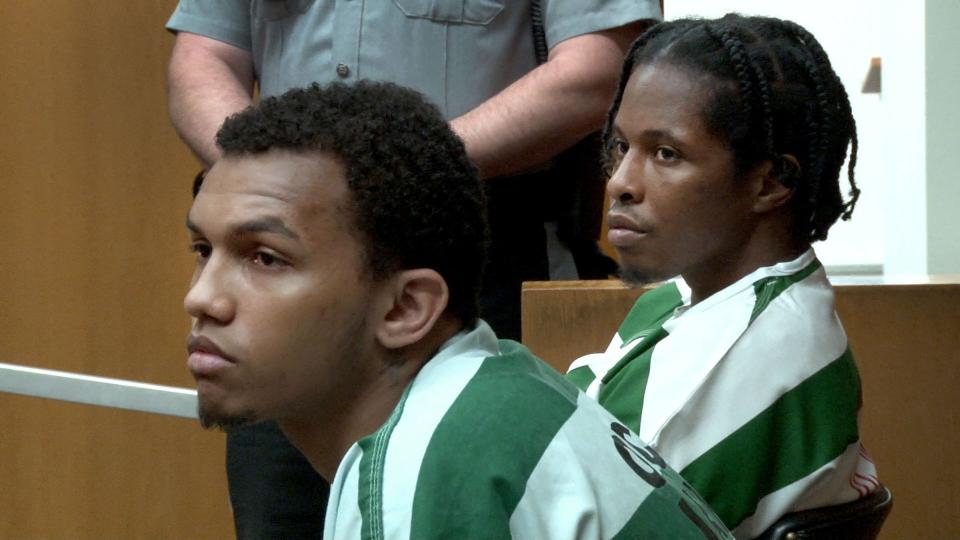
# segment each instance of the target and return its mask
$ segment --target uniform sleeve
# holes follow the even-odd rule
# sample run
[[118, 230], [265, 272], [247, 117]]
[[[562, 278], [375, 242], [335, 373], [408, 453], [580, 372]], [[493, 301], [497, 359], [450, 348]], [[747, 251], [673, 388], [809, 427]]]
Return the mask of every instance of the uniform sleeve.
[[510, 533], [516, 538], [599, 539], [622, 538], [663, 538], [696, 540], [730, 538], [729, 533], [705, 503], [675, 471], [671, 470], [657, 453], [585, 395], [579, 394], [577, 411], [571, 416], [541, 455], [539, 462], [527, 479], [524, 492], [510, 519]]
[[166, 25], [166, 29], [175, 33], [183, 31], [208, 37], [247, 50], [252, 48], [251, 37], [250, 0], [181, 0]]
[[543, 6], [545, 30], [548, 48], [551, 48], [562, 41], [580, 35], [615, 28], [635, 21], [646, 20], [662, 20], [662, 14], [659, 7], [659, 2], [655, 0], [540, 0]]
[[[704, 497], [738, 537], [755, 537], [784, 513], [850, 501], [858, 496], [850, 482], [861, 464], [857, 416], [860, 405], [860, 381], [846, 337], [833, 312], [832, 297], [826, 285], [812, 280], [794, 285], [775, 299], [748, 327], [680, 409], [659, 430], [654, 446]], [[652, 370], [649, 384], [663, 391], [657, 399], [648, 388], [644, 405], [645, 418], [649, 407], [676, 389]], [[730, 304], [704, 324], [749, 317], [749, 303], [744, 308]], [[679, 342], [706, 335], [702, 325], [693, 326], [689, 325], [673, 334]], [[663, 356], [675, 362], [679, 355]]]

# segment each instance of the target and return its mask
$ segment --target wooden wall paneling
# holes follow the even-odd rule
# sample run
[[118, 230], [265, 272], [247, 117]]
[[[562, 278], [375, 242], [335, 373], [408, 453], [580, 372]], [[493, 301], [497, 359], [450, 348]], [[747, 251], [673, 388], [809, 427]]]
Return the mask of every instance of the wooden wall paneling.
[[644, 289], [630, 289], [617, 280], [583, 280], [578, 281], [527, 282], [523, 283], [521, 329], [522, 341], [537, 355], [559, 371], [564, 372], [573, 360], [583, 355], [604, 351], [634, 302]]
[[861, 417], [861, 435], [866, 447], [876, 460], [881, 480], [889, 485], [894, 495], [894, 507], [881, 535], [881, 539], [913, 538], [930, 539], [960, 538], [960, 461], [955, 457], [960, 440], [960, 284], [922, 285], [842, 286], [837, 288], [837, 309], [846, 331], [861, 374], [865, 405]]
[[[166, 111], [165, 69], [174, 38], [162, 28], [177, 0], [144, 2], [51, 0], [43, 2], [4, 2], [0, 10], [0, 115], [5, 127], [0, 132], [0, 228], [4, 247], [0, 280], [0, 361], [178, 386], [193, 386], [185, 365], [184, 338], [190, 324], [181, 304], [193, 265], [182, 221], [189, 207], [191, 180], [199, 167], [171, 128]], [[0, 394], [4, 428], [0, 433], [0, 509], [0, 538], [227, 538], [233, 535], [222, 462], [223, 436], [204, 432], [192, 421]]]
[[182, 538], [213, 539], [233, 537], [232, 527], [227, 516], [228, 499], [224, 488], [223, 434], [200, 430], [195, 421], [0, 393], [0, 408], [4, 413], [4, 431], [0, 438], [0, 476], [3, 480], [0, 539], [70, 539], [74, 540]]
[[7, 255], [0, 278], [2, 321], [0, 328], [0, 356], [8, 361], [164, 383], [189, 384], [181, 359], [187, 321], [180, 303], [192, 267], [182, 223], [190, 202], [190, 180], [198, 168], [171, 128], [166, 113], [164, 68], [173, 38], [161, 28], [175, 1], [138, 3], [114, 1], [90, 4], [62, 1], [39, 3], [6, 3], [0, 22], [4, 43], [0, 50], [0, 68], [5, 75], [0, 93], [5, 129], [0, 132], [0, 157], [4, 178], [0, 186], [0, 224]]

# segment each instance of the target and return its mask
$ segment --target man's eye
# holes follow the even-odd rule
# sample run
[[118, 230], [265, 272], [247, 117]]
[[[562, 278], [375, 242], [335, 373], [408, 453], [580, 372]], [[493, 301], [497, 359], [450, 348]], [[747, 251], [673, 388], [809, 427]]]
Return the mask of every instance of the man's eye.
[[253, 257], [255, 263], [265, 267], [274, 267], [287, 265], [285, 264], [287, 263], [272, 253], [261, 251], [257, 251]]
[[623, 139], [618, 138], [608, 141], [607, 151], [603, 153], [603, 168], [607, 176], [610, 177], [622, 161], [629, 150], [629, 144]]
[[625, 156], [629, 150], [629, 145], [625, 140], [621, 139], [615, 139], [612, 144], [612, 152], [615, 157], [619, 158]]
[[675, 160], [679, 158], [679, 154], [673, 149], [668, 147], [658, 147], [656, 150], [656, 158], [667, 161], [671, 161]]
[[213, 249], [209, 245], [201, 242], [195, 242], [190, 245], [190, 251], [197, 254], [198, 258], [203, 259], [208, 259]]

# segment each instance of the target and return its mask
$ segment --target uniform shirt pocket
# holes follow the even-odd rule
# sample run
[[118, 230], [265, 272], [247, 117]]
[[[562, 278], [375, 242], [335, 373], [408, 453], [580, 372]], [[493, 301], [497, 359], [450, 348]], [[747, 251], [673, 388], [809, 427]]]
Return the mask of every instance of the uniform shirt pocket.
[[268, 22], [281, 20], [292, 15], [298, 15], [306, 12], [315, 0], [254, 0], [250, 7], [253, 20], [259, 22]]
[[504, 0], [393, 0], [394, 4], [409, 18], [427, 19], [438, 22], [483, 25], [489, 24], [504, 9]]

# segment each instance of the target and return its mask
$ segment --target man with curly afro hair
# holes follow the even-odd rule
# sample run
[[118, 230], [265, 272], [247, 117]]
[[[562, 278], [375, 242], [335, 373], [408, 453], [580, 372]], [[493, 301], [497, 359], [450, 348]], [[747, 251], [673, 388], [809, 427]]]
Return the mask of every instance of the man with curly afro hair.
[[439, 111], [414, 92], [392, 84], [363, 82], [295, 89], [228, 118], [216, 137], [223, 154], [202, 181], [187, 220], [198, 263], [184, 305], [194, 320], [188, 341], [188, 366], [197, 383], [201, 423], [226, 429], [272, 419], [324, 478], [332, 482], [324, 533], [325, 538], [609, 538], [614, 537], [727, 538], [725, 531], [700, 498], [628, 429], [517, 343], [498, 340], [488, 325], [477, 317], [476, 298], [485, 247], [483, 197], [477, 173]]

